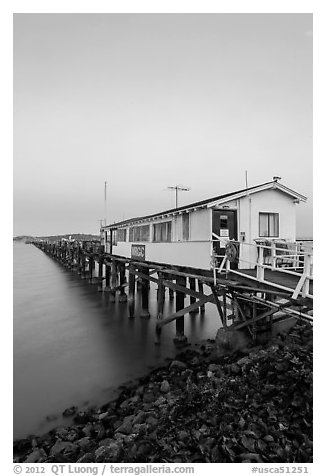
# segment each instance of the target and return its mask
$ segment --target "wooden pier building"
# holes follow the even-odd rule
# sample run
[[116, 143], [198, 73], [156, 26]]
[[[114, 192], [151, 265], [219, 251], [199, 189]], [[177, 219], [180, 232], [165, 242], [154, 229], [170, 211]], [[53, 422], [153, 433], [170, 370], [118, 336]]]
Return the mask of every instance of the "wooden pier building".
[[[184, 319], [187, 314], [204, 313], [206, 303], [215, 303], [220, 322], [217, 327], [221, 326], [227, 334], [245, 328], [254, 342], [260, 332], [270, 332], [275, 322], [295, 318], [312, 322], [313, 306], [313, 272], [312, 249], [305, 249], [296, 240], [295, 206], [307, 198], [274, 180], [266, 183], [148, 216], [131, 219], [101, 227], [101, 243], [78, 242], [74, 241], [53, 243], [39, 242], [35, 245], [71, 269], [98, 286], [100, 291], [108, 292], [109, 301], [128, 302], [129, 316], [135, 318], [135, 295], [138, 283], [140, 287], [141, 316], [149, 318], [149, 283], [155, 283], [157, 295], [156, 326], [158, 337], [163, 326], [175, 321], [177, 341], [185, 341], [184, 328]], [[167, 289], [171, 300], [175, 298], [175, 312], [168, 316], [163, 313]], [[184, 300], [189, 296], [189, 303]]]

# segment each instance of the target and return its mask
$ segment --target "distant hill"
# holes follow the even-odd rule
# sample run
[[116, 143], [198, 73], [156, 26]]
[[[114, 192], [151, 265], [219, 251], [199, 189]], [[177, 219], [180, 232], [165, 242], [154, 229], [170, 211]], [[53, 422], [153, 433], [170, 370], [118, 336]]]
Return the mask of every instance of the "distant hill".
[[13, 238], [14, 241], [19, 242], [27, 243], [33, 241], [43, 240], [52, 241], [58, 241], [64, 239], [71, 239], [75, 240], [82, 241], [101, 240], [99, 235], [85, 234], [66, 234], [65, 235], [61, 235], [39, 236], [27, 236], [23, 235], [21, 236], [17, 236]]

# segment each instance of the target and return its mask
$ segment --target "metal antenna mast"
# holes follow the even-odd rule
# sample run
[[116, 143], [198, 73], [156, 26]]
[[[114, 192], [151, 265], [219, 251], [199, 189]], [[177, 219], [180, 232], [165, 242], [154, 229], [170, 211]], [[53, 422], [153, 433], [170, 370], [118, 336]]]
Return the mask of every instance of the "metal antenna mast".
[[168, 186], [168, 189], [175, 190], [175, 203], [177, 209], [178, 207], [178, 192], [181, 191], [189, 191], [190, 189], [191, 188], [180, 186], [181, 185], [177, 185], [173, 186]]

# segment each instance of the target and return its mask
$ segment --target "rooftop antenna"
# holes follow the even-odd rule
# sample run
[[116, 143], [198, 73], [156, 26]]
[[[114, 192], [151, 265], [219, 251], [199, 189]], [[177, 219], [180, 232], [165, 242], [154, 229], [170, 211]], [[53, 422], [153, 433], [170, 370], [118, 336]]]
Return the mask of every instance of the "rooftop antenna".
[[189, 191], [190, 189], [189, 187], [185, 187], [178, 185], [174, 185], [176, 186], [168, 186], [167, 188], [175, 191], [175, 208], [178, 208], [178, 192], [181, 191]]
[[246, 189], [248, 189], [248, 172], [246, 169], [245, 174], [245, 181]]

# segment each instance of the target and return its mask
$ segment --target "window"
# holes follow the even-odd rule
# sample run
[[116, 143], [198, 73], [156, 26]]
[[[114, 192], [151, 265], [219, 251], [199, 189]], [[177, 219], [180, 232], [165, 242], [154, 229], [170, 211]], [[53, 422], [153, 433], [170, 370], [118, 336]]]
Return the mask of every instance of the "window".
[[221, 215], [220, 218], [220, 228], [223, 229], [227, 229], [228, 227], [228, 216], [226, 215]]
[[140, 226], [130, 227], [129, 232], [129, 242], [136, 242], [149, 241], [150, 237], [150, 225], [142, 225], [144, 226]]
[[120, 242], [125, 242], [126, 240], [126, 234], [127, 230], [124, 228], [119, 228], [117, 231], [117, 241]]
[[279, 235], [279, 214], [277, 213], [259, 213], [259, 236], [262, 237], [278, 237]]
[[190, 233], [189, 222], [189, 213], [183, 213], [182, 216], [182, 236], [183, 240], [189, 240]]
[[113, 245], [117, 245], [117, 229], [111, 229], [112, 243]]
[[171, 242], [171, 221], [167, 222], [165, 222], [152, 225], [154, 226], [154, 232], [153, 241], [156, 242]]

